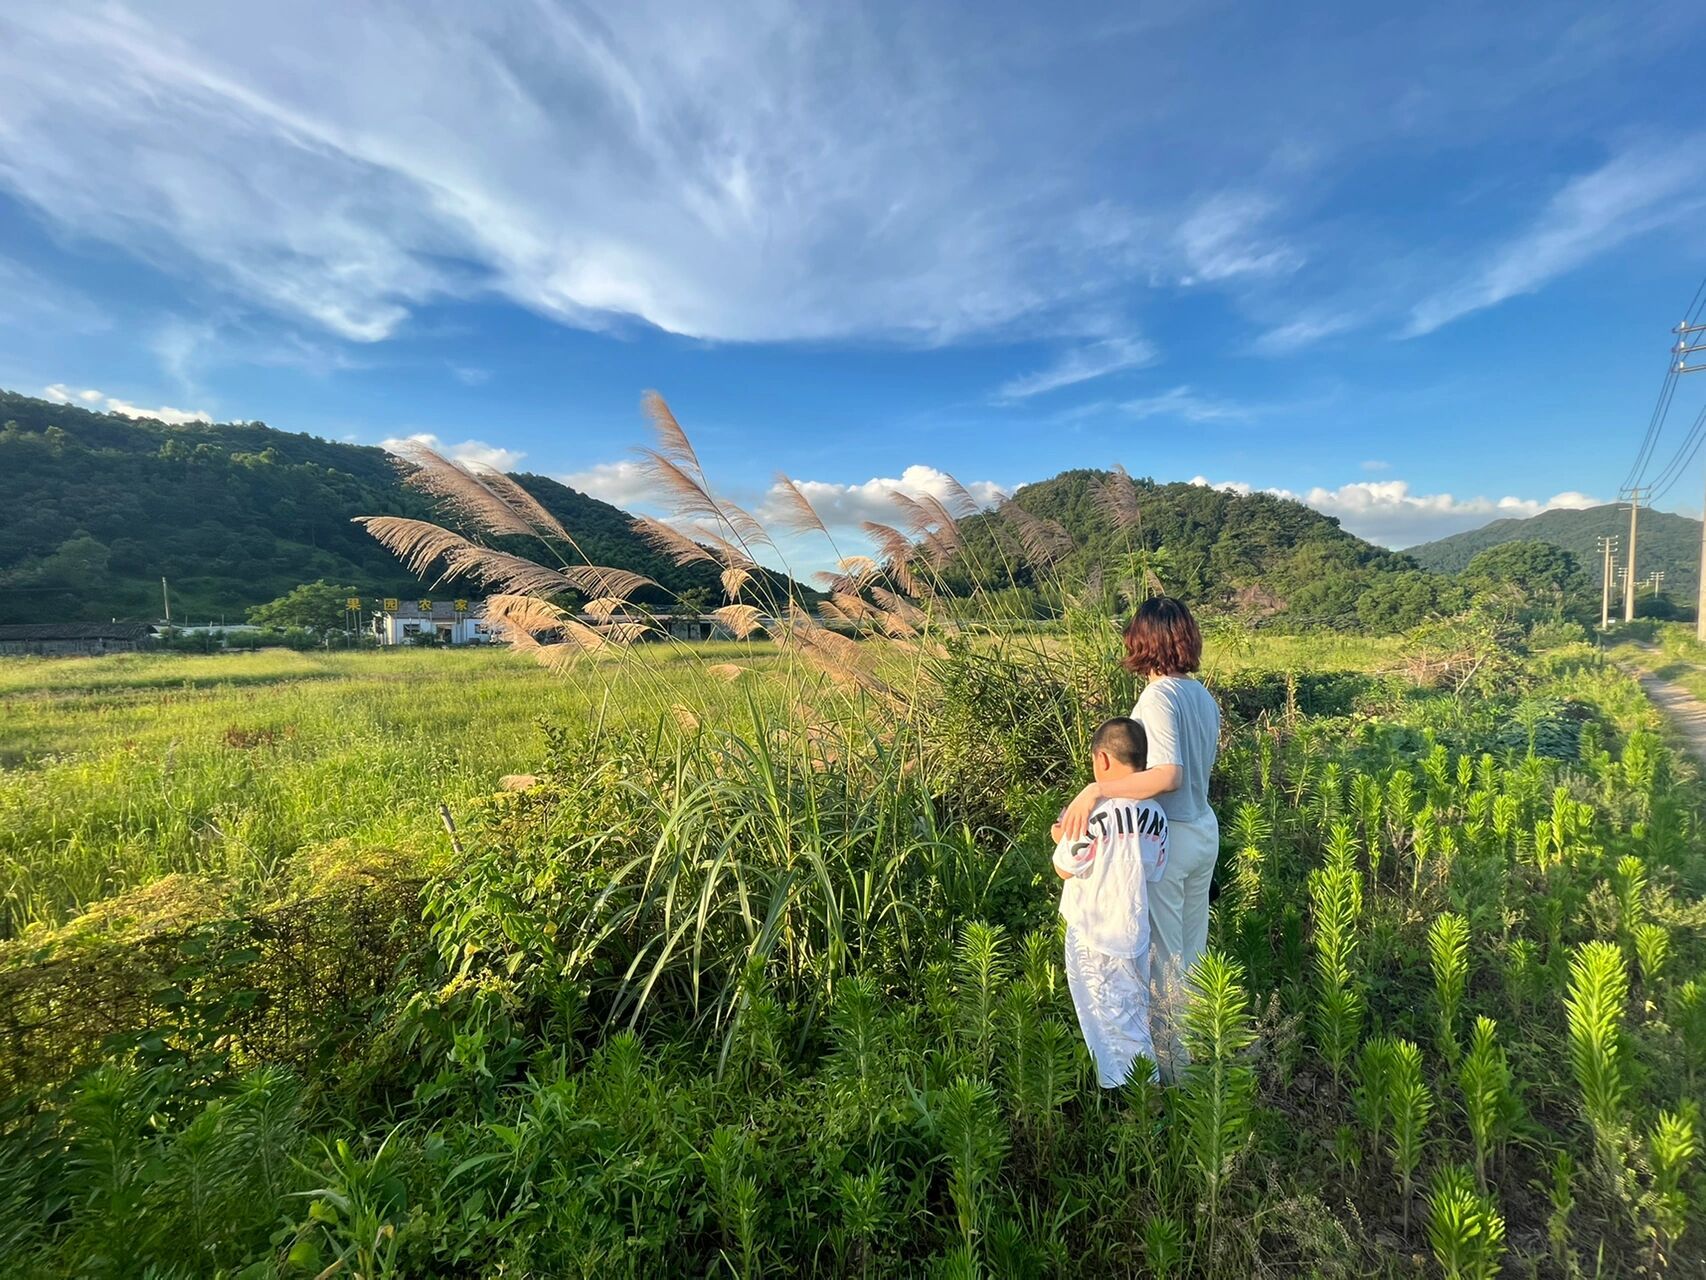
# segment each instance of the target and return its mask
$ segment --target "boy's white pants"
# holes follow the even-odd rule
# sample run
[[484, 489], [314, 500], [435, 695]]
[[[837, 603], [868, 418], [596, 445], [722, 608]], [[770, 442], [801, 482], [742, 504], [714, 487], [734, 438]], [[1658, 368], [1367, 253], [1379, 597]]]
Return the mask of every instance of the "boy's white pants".
[[1147, 885], [1151, 931], [1149, 954], [1151, 988], [1154, 996], [1153, 1037], [1160, 1056], [1156, 1059], [1162, 1079], [1172, 1083], [1182, 1076], [1190, 1058], [1182, 1036], [1185, 1009], [1189, 999], [1188, 977], [1205, 950], [1208, 930], [1210, 885], [1219, 849], [1219, 827], [1214, 814], [1208, 811], [1199, 822], [1168, 824], [1168, 858], [1161, 879]]
[[1087, 948], [1073, 926], [1066, 927], [1065, 970], [1081, 1030], [1096, 1065], [1099, 1081], [1103, 1089], [1123, 1086], [1135, 1058], [1141, 1056], [1153, 1063], [1155, 1055], [1149, 1024], [1149, 952], [1133, 957], [1114, 956]]

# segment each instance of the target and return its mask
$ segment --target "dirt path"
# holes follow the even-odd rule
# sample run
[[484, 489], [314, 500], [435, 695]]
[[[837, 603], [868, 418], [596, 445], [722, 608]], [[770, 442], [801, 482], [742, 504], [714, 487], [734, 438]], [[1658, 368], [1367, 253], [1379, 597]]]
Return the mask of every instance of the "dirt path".
[[1684, 739], [1697, 762], [1706, 764], [1706, 704], [1680, 685], [1663, 679], [1645, 670], [1636, 668], [1632, 671], [1649, 697]]

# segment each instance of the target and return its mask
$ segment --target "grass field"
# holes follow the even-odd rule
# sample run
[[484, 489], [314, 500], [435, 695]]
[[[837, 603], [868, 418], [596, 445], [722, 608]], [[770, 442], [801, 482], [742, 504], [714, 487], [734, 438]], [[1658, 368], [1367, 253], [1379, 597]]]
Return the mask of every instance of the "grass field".
[[[1701, 1274], [1706, 1237], [1698, 1100], [1706, 1074], [1706, 871], [1697, 770], [1667, 750], [1636, 687], [1582, 644], [1529, 655], [1499, 644], [1424, 685], [1405, 676], [1405, 640], [1215, 636], [1204, 665], [1231, 718], [1218, 777], [1221, 891], [1187, 1032], [1194, 1060], [1175, 1088], [1096, 1089], [1063, 980], [1047, 821], [1079, 779], [1085, 727], [1130, 697], [1104, 642], [1065, 634], [892, 651], [880, 669], [888, 691], [848, 690], [766, 648], [644, 649], [555, 675], [507, 651], [155, 657], [6, 665], [1, 796], [9, 930], [30, 935], [0, 972], [7, 1069], [30, 1086], [0, 1112], [0, 1266], [17, 1275], [165, 1276], [1002, 1275], [1617, 1277]], [[348, 895], [321, 892], [364, 863], [385, 873]], [[536, 786], [493, 794], [506, 773], [538, 774]], [[96, 906], [70, 934], [48, 927]], [[459, 856], [438, 814], [456, 815]]]
[[[630, 655], [612, 692], [595, 672], [561, 677], [503, 649], [361, 651], [318, 654], [276, 650], [220, 655], [129, 655], [92, 659], [11, 661], [0, 665], [0, 697], [8, 709], [0, 728], [0, 940], [36, 925], [53, 925], [175, 873], [207, 878], [193, 896], [202, 907], [222, 898], [233, 906], [289, 888], [309, 891], [331, 861], [374, 857], [430, 872], [450, 849], [437, 809], [495, 790], [501, 775], [533, 772], [543, 757], [542, 721], [563, 727], [632, 722], [677, 707], [711, 720], [739, 696], [731, 686], [705, 676], [705, 668], [733, 662], [759, 671], [774, 663], [773, 646], [729, 643], [694, 647], [654, 646]], [[1209, 649], [1210, 668], [1313, 669], [1379, 665], [1391, 659], [1392, 643], [1359, 638], [1272, 638]], [[129, 902], [116, 919], [181, 908], [181, 893], [167, 902]]]

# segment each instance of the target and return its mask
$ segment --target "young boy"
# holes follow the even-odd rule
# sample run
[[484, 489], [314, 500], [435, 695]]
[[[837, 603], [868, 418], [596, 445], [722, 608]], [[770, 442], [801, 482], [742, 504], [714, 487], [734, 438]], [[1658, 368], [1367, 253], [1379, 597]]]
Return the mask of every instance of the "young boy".
[[[1065, 966], [1078, 1020], [1104, 1088], [1120, 1088], [1139, 1055], [1153, 1063], [1155, 1055], [1149, 1023], [1149, 956], [1148, 883], [1161, 877], [1167, 854], [1166, 815], [1156, 802], [1106, 798], [1094, 809], [1084, 838], [1063, 840], [1059, 822], [1051, 834], [1057, 842], [1053, 865], [1064, 882], [1059, 910], [1066, 921]], [[1148, 739], [1140, 722], [1121, 717], [1105, 721], [1095, 732], [1091, 745], [1093, 775], [1099, 783], [1145, 769]]]

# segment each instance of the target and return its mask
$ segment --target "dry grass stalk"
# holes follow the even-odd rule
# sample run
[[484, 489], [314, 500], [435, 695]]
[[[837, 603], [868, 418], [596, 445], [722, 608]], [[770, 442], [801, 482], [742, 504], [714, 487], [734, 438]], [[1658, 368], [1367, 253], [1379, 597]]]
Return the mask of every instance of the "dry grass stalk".
[[590, 565], [566, 567], [561, 574], [576, 590], [590, 597], [604, 597], [625, 601], [641, 588], [658, 586], [653, 579], [625, 569]]
[[683, 566], [699, 562], [716, 563], [716, 557], [706, 548], [668, 524], [650, 517], [640, 516], [633, 519], [632, 527], [647, 543], [677, 566]]
[[845, 592], [834, 592], [831, 597], [831, 601], [848, 621], [858, 622], [871, 617], [875, 611], [870, 603], [857, 594]]
[[741, 542], [747, 546], [771, 545], [771, 539], [761, 523], [743, 508], [733, 502], [725, 500], [719, 503], [719, 511], [723, 520]]
[[1027, 562], [1036, 568], [1047, 568], [1070, 552], [1073, 545], [1070, 535], [1058, 522], [1035, 516], [1011, 499], [1006, 499], [998, 509], [1003, 518], [1011, 525], [1018, 535]]
[[611, 642], [622, 645], [630, 645], [656, 630], [651, 624], [635, 620], [617, 620], [609, 622], [597, 628], [598, 635]]
[[562, 608], [532, 596], [512, 594], [494, 594], [486, 599], [486, 620], [489, 627], [514, 648], [531, 651], [540, 649], [537, 634], [556, 631], [570, 615]]
[[470, 576], [501, 593], [547, 597], [563, 593], [573, 585], [562, 574], [521, 556], [468, 544], [444, 556], [445, 568], [439, 581], [446, 582], [462, 577]]
[[820, 515], [794, 481], [784, 474], [778, 472], [773, 492], [780, 501], [780, 509], [776, 517], [778, 523], [792, 532], [801, 533], [818, 532], [829, 538], [829, 532]]
[[899, 491], [892, 491], [889, 495], [890, 500], [902, 511], [902, 522], [915, 538], [921, 538], [936, 521], [935, 515], [917, 499], [910, 495]]
[[703, 478], [703, 469], [687, 435], [663, 397], [655, 391], [646, 391], [641, 399], [643, 407], [659, 440], [659, 451], [666, 457]]
[[542, 535], [556, 536], [573, 545], [574, 540], [563, 525], [526, 489], [506, 473], [482, 463], [469, 463], [466, 468], [485, 486]]
[[721, 574], [721, 583], [726, 596], [731, 602], [738, 601], [739, 596], [751, 577], [750, 569], [742, 566], [735, 566], [723, 570]]
[[894, 527], [876, 522], [866, 521], [861, 526], [877, 545], [885, 559], [884, 572], [907, 594], [913, 596], [920, 594], [920, 584], [912, 571], [910, 563], [916, 553], [916, 549], [903, 533]]
[[[945, 476], [946, 495], [944, 505], [958, 519], [965, 519], [981, 510], [982, 506], [952, 475]], [[997, 501], [1005, 500], [1007, 495], [997, 493]]]
[[536, 530], [501, 497], [471, 472], [419, 442], [410, 441], [400, 445], [394, 453], [404, 467], [406, 484], [432, 497], [469, 524], [488, 534], [531, 536]]
[[1113, 470], [1095, 490], [1095, 502], [1100, 511], [1117, 530], [1141, 526], [1141, 512], [1135, 485], [1122, 465], [1116, 464]]
[[707, 490], [703, 483], [679, 464], [658, 450], [640, 450], [641, 468], [657, 488], [667, 495], [675, 513], [679, 516], [719, 523], [727, 520], [723, 509]]
[[582, 612], [588, 616], [604, 621], [608, 621], [623, 610], [627, 602], [617, 597], [601, 597], [588, 601], [583, 607]]
[[706, 668], [706, 673], [714, 678], [732, 683], [738, 680], [743, 676], [751, 673], [753, 669], [732, 663], [720, 663], [711, 665]]
[[711, 616], [728, 629], [737, 639], [746, 640], [762, 626], [762, 613], [753, 605], [736, 603], [724, 606], [713, 611]]
[[385, 548], [400, 559], [411, 572], [425, 578], [427, 569], [442, 556], [473, 545], [459, 535], [432, 523], [395, 516], [357, 516], [351, 521], [361, 525]]

